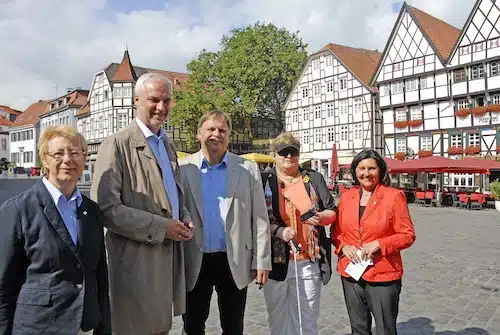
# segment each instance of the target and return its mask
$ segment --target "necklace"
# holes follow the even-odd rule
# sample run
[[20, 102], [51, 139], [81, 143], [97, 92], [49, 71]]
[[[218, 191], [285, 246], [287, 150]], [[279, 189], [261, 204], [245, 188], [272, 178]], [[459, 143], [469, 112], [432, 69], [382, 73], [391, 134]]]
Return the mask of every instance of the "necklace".
[[292, 177], [288, 176], [284, 176], [278, 173], [278, 177], [282, 180], [288, 182], [290, 184], [296, 179], [299, 174], [298, 172], [295, 176]]

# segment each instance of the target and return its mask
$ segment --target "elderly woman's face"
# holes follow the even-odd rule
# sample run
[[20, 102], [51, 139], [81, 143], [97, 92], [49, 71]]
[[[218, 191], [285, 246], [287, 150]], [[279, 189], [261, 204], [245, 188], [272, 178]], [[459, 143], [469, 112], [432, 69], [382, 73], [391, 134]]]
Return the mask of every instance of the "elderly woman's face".
[[368, 190], [372, 190], [379, 184], [380, 176], [380, 169], [377, 164], [376, 160], [372, 158], [368, 158], [363, 160], [357, 165], [356, 170], [356, 177], [362, 187]]
[[49, 181], [66, 182], [73, 182], [76, 184], [83, 171], [85, 163], [85, 154], [79, 146], [78, 140], [70, 141], [69, 139], [62, 137], [55, 137], [48, 141], [48, 152], [44, 160], [45, 166], [48, 171], [48, 177]]
[[275, 153], [275, 160], [277, 169], [290, 170], [298, 169], [299, 157], [300, 151], [295, 148], [293, 148], [289, 147]]

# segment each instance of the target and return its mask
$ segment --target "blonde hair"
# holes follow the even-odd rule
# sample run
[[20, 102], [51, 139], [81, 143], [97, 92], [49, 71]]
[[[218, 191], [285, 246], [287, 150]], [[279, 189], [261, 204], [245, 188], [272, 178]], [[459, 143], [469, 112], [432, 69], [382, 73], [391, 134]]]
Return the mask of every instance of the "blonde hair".
[[224, 120], [227, 124], [229, 129], [229, 133], [233, 132], [232, 131], [232, 123], [230, 115], [224, 112], [217, 110], [212, 110], [203, 114], [200, 119], [198, 123], [198, 128], [196, 129], [200, 129], [202, 127], [203, 123], [207, 121], [208, 120], [213, 120], [215, 119], [220, 120]]
[[88, 151], [88, 147], [85, 138], [72, 127], [67, 125], [55, 125], [47, 128], [41, 133], [38, 144], [39, 156], [43, 164], [45, 162], [45, 158], [48, 152], [48, 144], [51, 139], [59, 137], [63, 137], [72, 142], [78, 142], [78, 145], [85, 155]]
[[273, 140], [271, 146], [271, 150], [276, 153], [276, 146], [280, 144], [292, 144], [300, 148], [300, 141], [293, 133], [289, 132], [283, 132]]

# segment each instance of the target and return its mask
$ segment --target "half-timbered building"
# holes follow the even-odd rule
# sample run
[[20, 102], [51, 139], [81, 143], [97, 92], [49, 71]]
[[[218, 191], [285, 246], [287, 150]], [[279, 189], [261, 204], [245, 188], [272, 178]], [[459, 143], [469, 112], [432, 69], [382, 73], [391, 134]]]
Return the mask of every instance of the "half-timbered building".
[[382, 149], [381, 136], [381, 118], [376, 112], [376, 100], [377, 90], [368, 85], [379, 61], [380, 53], [375, 51], [344, 46], [330, 43], [316, 53], [310, 56], [300, 76], [288, 97], [284, 107], [286, 118], [286, 130], [294, 132], [301, 140], [301, 160], [312, 160], [312, 167], [323, 172], [325, 177], [329, 177], [332, 147], [336, 142], [340, 164], [349, 164], [357, 153], [366, 148]]

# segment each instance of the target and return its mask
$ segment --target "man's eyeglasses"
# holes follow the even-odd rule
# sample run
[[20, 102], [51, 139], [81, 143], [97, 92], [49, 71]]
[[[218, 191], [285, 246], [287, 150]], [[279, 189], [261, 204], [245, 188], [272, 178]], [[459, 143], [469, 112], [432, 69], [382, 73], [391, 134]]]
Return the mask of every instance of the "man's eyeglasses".
[[58, 151], [54, 153], [47, 152], [47, 155], [50, 156], [59, 161], [63, 159], [64, 155], [67, 153], [70, 158], [75, 160], [81, 157], [81, 156], [85, 154], [84, 152], [80, 151]]
[[291, 157], [295, 157], [299, 156], [299, 150], [298, 150], [294, 148], [286, 148], [278, 152], [278, 156], [279, 155], [283, 157], [287, 157], [289, 154]]

